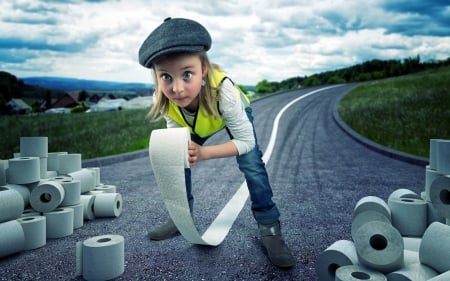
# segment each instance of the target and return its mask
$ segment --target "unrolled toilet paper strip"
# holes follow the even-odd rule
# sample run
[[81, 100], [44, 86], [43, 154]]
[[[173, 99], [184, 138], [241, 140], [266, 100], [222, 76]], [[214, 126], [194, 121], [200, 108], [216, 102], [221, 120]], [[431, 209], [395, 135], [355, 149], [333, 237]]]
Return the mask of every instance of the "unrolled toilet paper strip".
[[102, 235], [100, 236], [96, 236], [77, 243], [76, 248], [76, 275], [78, 276], [83, 275], [84, 279], [89, 280], [109, 280], [120, 276], [124, 271], [124, 240], [123, 236], [117, 235]]
[[81, 154], [71, 153], [67, 154], [58, 154], [58, 159], [59, 163], [58, 172], [59, 175], [66, 175], [76, 171], [81, 170], [82, 166]]
[[427, 210], [428, 206], [426, 202], [422, 199], [410, 198], [389, 198], [388, 205], [391, 211], [392, 225], [404, 236], [408, 236], [421, 237], [423, 234], [427, 226]]
[[450, 140], [439, 140], [437, 141], [436, 152], [436, 169], [438, 173], [443, 174], [450, 174]]
[[450, 226], [437, 222], [430, 224], [424, 233], [422, 238], [422, 242], [420, 246], [419, 254], [420, 262], [431, 267], [439, 273], [442, 273], [450, 270]]
[[407, 250], [412, 251], [419, 252], [419, 250], [422, 239], [420, 236], [420, 238], [416, 237], [403, 237], [404, 245], [404, 249]]
[[336, 271], [336, 276], [335, 281], [359, 281], [363, 280], [372, 281], [386, 281], [387, 279], [385, 275], [379, 272], [357, 265], [346, 265], [348, 266], [339, 267]]
[[404, 250], [404, 263], [402, 268], [403, 268], [411, 264], [420, 263], [419, 255], [418, 251], [416, 251]]
[[73, 233], [73, 224], [74, 226], [73, 219], [74, 217], [72, 208], [64, 207], [66, 208], [59, 208], [53, 211], [44, 213], [44, 215], [46, 218], [46, 230], [47, 238], [59, 238], [68, 236]]
[[123, 202], [122, 201], [122, 197], [120, 193], [104, 193], [100, 194], [97, 194], [95, 198], [94, 205], [94, 217], [117, 217], [121, 215]]
[[358, 260], [356, 250], [353, 242], [349, 240], [338, 240], [331, 245], [321, 253], [317, 261], [316, 268], [316, 272], [317, 276], [320, 281], [334, 281], [336, 273], [337, 268], [348, 265], [353, 265], [358, 264]]
[[440, 176], [435, 179], [431, 184], [430, 189], [430, 200], [433, 205], [436, 209], [440, 215], [447, 218], [450, 217], [450, 174], [445, 176]]
[[370, 210], [375, 211], [377, 211], [383, 214], [388, 218], [391, 219], [390, 209], [384, 200], [376, 196], [365, 196], [360, 199], [356, 204], [354, 208], [353, 215], [353, 217], [364, 211]]
[[38, 157], [21, 157], [19, 158], [13, 158], [8, 160], [9, 167], [6, 171], [6, 177], [7, 183], [16, 184], [26, 184], [40, 181], [40, 161]]
[[24, 202], [23, 198], [19, 192], [13, 189], [10, 189], [6, 187], [0, 187], [0, 223], [11, 220], [15, 220], [21, 216], [24, 210]]
[[200, 236], [191, 216], [186, 193], [185, 178], [184, 169], [189, 167], [187, 150], [190, 139], [189, 131], [185, 128], [172, 128], [168, 129], [163, 129], [153, 130], [150, 139], [149, 152], [151, 163], [155, 178], [163, 196], [165, 204], [170, 216], [182, 235], [191, 243], [215, 246], [220, 244], [226, 236], [248, 197], [248, 191], [245, 182], [241, 185], [233, 197], [226, 205], [202, 236]]
[[398, 189], [391, 193], [388, 198], [388, 203], [391, 198], [408, 198], [421, 199], [420, 195], [416, 193], [415, 192], [405, 188], [400, 188], [402, 189]]
[[21, 224], [23, 229], [25, 238], [24, 250], [29, 250], [38, 248], [46, 245], [46, 216], [28, 216], [26, 217], [22, 217], [16, 220]]
[[29, 205], [30, 190], [24, 185], [11, 184], [7, 184], [3, 186], [6, 187], [6, 188], [18, 191], [22, 197], [24, 202], [24, 208], [28, 207]]
[[428, 280], [433, 277], [437, 275], [437, 272], [431, 268], [418, 262], [413, 264], [406, 265], [402, 268], [386, 275], [389, 281], [409, 281], [424, 280]]
[[64, 198], [65, 194], [64, 189], [60, 183], [55, 181], [46, 181], [41, 183], [31, 191], [30, 198], [30, 204], [32, 207], [34, 209], [41, 212], [49, 212], [54, 210], [60, 205]]
[[68, 174], [70, 176], [75, 180], [79, 180], [81, 185], [81, 192], [82, 194], [92, 190], [95, 188], [96, 176], [95, 171], [92, 170], [87, 168], [83, 168], [79, 170]]
[[75, 205], [80, 203], [81, 185], [80, 181], [78, 180], [74, 180], [70, 177], [59, 176], [57, 177], [52, 178], [49, 180], [55, 181], [61, 184], [64, 190], [64, 198], [60, 205], [61, 207]]
[[23, 229], [20, 223], [16, 220], [11, 220], [6, 222], [0, 223], [0, 258], [19, 252], [23, 250], [25, 246], [25, 238]]
[[20, 155], [23, 157], [47, 157], [48, 155], [48, 137], [20, 137]]
[[80, 198], [81, 203], [83, 206], [83, 218], [89, 220], [93, 220], [95, 219], [94, 210], [93, 212], [95, 197], [95, 195], [81, 195]]
[[403, 266], [404, 258], [404, 246], [401, 234], [392, 225], [385, 222], [377, 221], [371, 221], [361, 226], [356, 232], [355, 237], [353, 237], [355, 246], [358, 256], [359, 263], [372, 269], [385, 273], [391, 272], [400, 268]]
[[361, 212], [353, 218], [351, 228], [351, 233], [352, 237], [354, 237], [356, 233], [356, 232], [361, 226], [370, 221], [380, 221], [385, 222], [389, 224], [391, 224], [391, 223], [390, 219], [386, 217], [386, 215], [377, 211], [367, 210], [369, 211], [365, 211]]

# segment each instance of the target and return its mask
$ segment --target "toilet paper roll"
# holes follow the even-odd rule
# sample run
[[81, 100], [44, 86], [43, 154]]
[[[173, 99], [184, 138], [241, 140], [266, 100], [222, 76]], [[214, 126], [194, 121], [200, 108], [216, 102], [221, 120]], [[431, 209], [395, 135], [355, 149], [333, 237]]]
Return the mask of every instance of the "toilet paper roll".
[[46, 217], [47, 224], [46, 222], [46, 232], [47, 238], [59, 238], [68, 236], [73, 233], [74, 225], [74, 220], [73, 222], [74, 216], [72, 208], [65, 207], [63, 208], [57, 208], [56, 210], [42, 214]]
[[358, 264], [358, 260], [355, 247], [353, 242], [348, 240], [338, 240], [332, 244], [319, 255], [316, 266], [316, 273], [320, 281], [335, 281], [336, 270], [340, 267], [348, 265], [353, 265]]
[[436, 144], [436, 169], [438, 173], [447, 175], [450, 174], [450, 140], [438, 140]]
[[82, 194], [92, 190], [95, 188], [96, 176], [94, 171], [90, 169], [86, 168], [67, 174], [70, 176], [75, 180], [79, 180], [81, 185], [81, 192]]
[[428, 281], [446, 281], [450, 280], [450, 271], [446, 271], [448, 272], [445, 272], [427, 280]]
[[18, 158], [9, 159], [8, 162], [9, 167], [6, 171], [7, 182], [11, 184], [26, 184], [40, 181], [40, 159], [37, 157], [22, 157]]
[[93, 195], [81, 195], [80, 198], [81, 203], [83, 206], [83, 218], [89, 220], [93, 220], [95, 219], [94, 210], [94, 206], [95, 196]]
[[388, 205], [391, 211], [392, 225], [399, 231], [402, 236], [410, 236], [421, 237], [423, 234], [427, 226], [427, 204], [424, 200], [420, 199], [412, 198], [392, 198], [388, 200]]
[[336, 271], [336, 276], [335, 281], [358, 281], [362, 280], [375, 281], [386, 281], [387, 279], [385, 275], [379, 272], [357, 265], [349, 265], [340, 267]]
[[19, 192], [13, 189], [10, 189], [6, 187], [0, 187], [0, 223], [5, 221], [14, 220], [20, 217], [24, 210], [24, 202], [23, 198]]
[[378, 221], [372, 221], [363, 225], [357, 230], [354, 238], [354, 242], [358, 257], [359, 263], [372, 269], [385, 273], [391, 272], [400, 268], [403, 266], [404, 258], [404, 246], [401, 234], [389, 223]]
[[450, 270], [450, 226], [437, 222], [430, 224], [424, 233], [422, 238], [422, 242], [420, 246], [419, 253], [420, 262], [432, 268], [438, 272], [438, 273], [442, 273]]
[[28, 207], [29, 205], [30, 190], [25, 186], [23, 185], [11, 184], [7, 184], [2, 187], [4, 187], [8, 189], [15, 190], [22, 196], [24, 203], [24, 208]]
[[46, 216], [26, 216], [28, 217], [23, 217], [16, 219], [21, 225], [23, 229], [25, 239], [24, 250], [36, 249], [45, 245], [46, 245]]
[[430, 188], [433, 181], [440, 176], [444, 176], [436, 171], [436, 170], [429, 168], [431, 166], [427, 165], [429, 166], [426, 166], [425, 175], [425, 196], [424, 200], [431, 201], [430, 192]]
[[81, 154], [71, 153], [67, 154], [58, 154], [58, 163], [59, 161], [58, 174], [61, 175], [66, 175], [77, 171], [82, 169], [82, 165]]
[[6, 170], [7, 170], [9, 165], [8, 164], [8, 160], [1, 160], [0, 158], [0, 186], [3, 185], [7, 184], [6, 177]]
[[53, 181], [46, 181], [41, 183], [35, 188], [31, 191], [30, 198], [30, 204], [32, 208], [40, 212], [49, 212], [54, 210], [60, 205], [64, 198], [65, 194], [64, 189], [60, 183]]
[[402, 189], [398, 189], [391, 193], [388, 198], [388, 203], [391, 198], [408, 198], [421, 199], [420, 195], [416, 193], [415, 192], [405, 188], [400, 188]]
[[100, 177], [101, 179], [100, 172], [100, 168], [98, 167], [88, 167], [90, 168], [86, 168], [92, 171], [94, 175], [95, 181], [95, 186], [99, 186], [101, 183]]
[[377, 211], [372, 211], [368, 210], [370, 211], [364, 211], [358, 214], [353, 218], [351, 228], [351, 233], [352, 237], [354, 237], [356, 233], [356, 232], [361, 226], [370, 221], [380, 221], [385, 222], [391, 224], [391, 223], [390, 219], [386, 217], [386, 215], [381, 213]]
[[104, 184], [102, 184], [95, 187], [94, 191], [102, 191], [106, 193], [116, 193], [117, 191], [116, 185]]
[[28, 208], [24, 210], [21, 216], [21, 217], [32, 216], [40, 216], [41, 214], [41, 212], [39, 212], [31, 208]]
[[0, 258], [5, 257], [12, 254], [20, 252], [24, 249], [25, 245], [25, 238], [23, 230], [21, 224], [15, 220], [11, 220], [6, 222], [0, 223]]
[[120, 193], [104, 193], [95, 195], [94, 206], [94, 217], [117, 217], [121, 215], [122, 209], [122, 197]]
[[404, 247], [405, 251], [407, 250], [412, 251], [419, 252], [419, 250], [422, 239], [420, 236], [420, 238], [416, 237], [403, 237]]
[[391, 216], [390, 211], [388, 206], [384, 200], [376, 196], [365, 196], [359, 200], [355, 206], [353, 213], [353, 217], [355, 217], [361, 212], [370, 210], [379, 212], [383, 214], [388, 218], [391, 219]]
[[432, 169], [436, 169], [437, 165], [437, 143], [442, 139], [430, 139], [430, 143], [429, 158], [429, 168]]
[[59, 171], [59, 155], [62, 154], [68, 154], [68, 152], [49, 152], [48, 154], [47, 165], [47, 169], [51, 171]]
[[84, 213], [83, 206], [80, 202], [80, 204], [69, 206], [66, 207], [68, 208], [72, 208], [73, 210], [73, 217], [74, 215], [73, 224], [73, 228], [74, 230], [79, 228], [83, 226], [84, 222]]
[[48, 157], [48, 137], [20, 137], [20, 153], [21, 157]]
[[80, 181], [78, 180], [74, 180], [70, 177], [57, 176], [50, 180], [55, 181], [61, 184], [64, 190], [64, 198], [60, 205], [61, 207], [67, 206], [76, 205], [80, 203], [81, 185]]
[[437, 275], [436, 271], [429, 267], [425, 265], [418, 263], [413, 263], [415, 264], [410, 264], [400, 269], [390, 273], [386, 275], [387, 279], [390, 281], [409, 281], [424, 280], [428, 280], [433, 277]]
[[78, 273], [83, 275], [84, 279], [89, 280], [109, 280], [120, 276], [124, 271], [124, 240], [123, 236], [117, 235], [102, 235], [100, 236], [96, 236], [85, 240], [80, 244], [77, 245], [77, 256], [76, 265]]
[[450, 174], [445, 176], [440, 176], [435, 179], [431, 184], [430, 189], [430, 200], [433, 205], [441, 216], [446, 217], [450, 217]]
[[94, 195], [94, 196], [98, 194], [102, 194], [106, 192], [102, 190], [94, 190], [96, 189], [83, 193], [83, 195]]

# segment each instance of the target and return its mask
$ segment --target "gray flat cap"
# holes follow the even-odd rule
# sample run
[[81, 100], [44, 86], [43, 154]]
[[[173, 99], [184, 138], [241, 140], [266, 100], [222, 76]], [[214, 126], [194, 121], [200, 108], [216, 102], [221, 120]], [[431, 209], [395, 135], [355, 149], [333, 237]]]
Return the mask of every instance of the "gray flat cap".
[[164, 22], [153, 31], [149, 35], [142, 44], [139, 50], [139, 63], [145, 67], [150, 68], [156, 59], [166, 54], [181, 52], [197, 52], [210, 50], [211, 44], [211, 37], [207, 30], [200, 24], [192, 20], [180, 18], [166, 18]]

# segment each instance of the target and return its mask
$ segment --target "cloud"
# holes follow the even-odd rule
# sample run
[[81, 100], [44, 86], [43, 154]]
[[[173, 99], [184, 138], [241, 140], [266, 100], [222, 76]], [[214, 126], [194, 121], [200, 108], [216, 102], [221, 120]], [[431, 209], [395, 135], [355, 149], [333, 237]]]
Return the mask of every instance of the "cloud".
[[90, 79], [135, 82], [149, 82], [151, 76], [149, 70], [140, 66], [137, 61], [138, 48], [151, 31], [167, 17], [185, 17], [199, 21], [210, 31], [213, 41], [209, 55], [211, 60], [220, 64], [238, 84], [254, 84], [262, 80], [279, 81], [296, 76], [302, 76], [348, 66], [372, 59], [401, 59], [420, 55], [423, 60], [444, 59], [450, 56], [450, 4], [445, 0], [376, 0], [372, 1], [340, 0], [307, 1], [303, 0], [260, 1], [256, 4], [246, 1], [200, 1], [115, 0], [93, 1], [73, 0], [69, 1], [20, 0], [0, 2], [0, 68], [20, 77], [35, 76], [60, 76]]

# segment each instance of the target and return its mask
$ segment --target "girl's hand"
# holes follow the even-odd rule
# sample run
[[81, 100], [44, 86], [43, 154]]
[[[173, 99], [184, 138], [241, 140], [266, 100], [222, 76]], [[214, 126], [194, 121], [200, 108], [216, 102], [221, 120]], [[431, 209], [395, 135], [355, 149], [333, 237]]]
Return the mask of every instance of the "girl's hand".
[[202, 153], [202, 146], [199, 145], [194, 142], [191, 142], [188, 147], [188, 156], [189, 163], [191, 167], [201, 160], [203, 160]]

